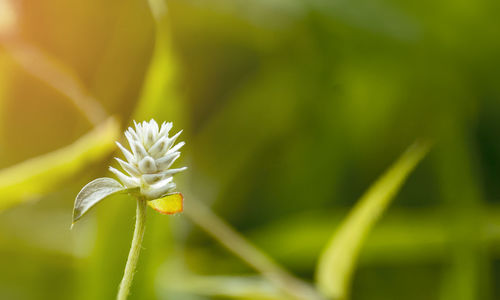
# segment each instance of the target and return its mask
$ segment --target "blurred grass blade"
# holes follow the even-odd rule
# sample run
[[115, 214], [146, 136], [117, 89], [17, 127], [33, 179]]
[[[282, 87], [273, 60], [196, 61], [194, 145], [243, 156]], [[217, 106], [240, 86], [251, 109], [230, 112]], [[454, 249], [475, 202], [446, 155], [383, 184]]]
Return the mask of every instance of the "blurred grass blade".
[[12, 58], [27, 72], [61, 93], [69, 99], [80, 111], [92, 125], [97, 126], [106, 118], [107, 114], [105, 110], [97, 99], [93, 98], [75, 73], [54, 57], [50, 56], [41, 49], [31, 44], [20, 41], [13, 42], [3, 41], [1, 45], [5, 48]]
[[[174, 57], [172, 47], [171, 36], [166, 18], [162, 18], [156, 22], [160, 22], [156, 28], [156, 37], [153, 55], [148, 69], [146, 75], [142, 89], [140, 99], [134, 113], [135, 118], [140, 119], [148, 118], [165, 119], [179, 118], [182, 114], [182, 101], [179, 101], [179, 97], [174, 86], [175, 76], [177, 69], [177, 63]], [[170, 108], [165, 111], [165, 107]]]
[[319, 260], [317, 268], [317, 283], [320, 290], [325, 296], [335, 299], [346, 299], [348, 296], [351, 277], [355, 266], [359, 251], [363, 242], [370, 230], [387, 207], [407, 177], [429, 150], [430, 145], [427, 143], [415, 143], [398, 160], [360, 199], [344, 221], [342, 223], [324, 250]]
[[72, 144], [54, 151], [28, 160], [0, 171], [0, 211], [9, 207], [38, 196], [48, 192], [64, 181], [69, 177], [88, 165], [89, 162], [98, 160], [109, 154], [114, 148], [114, 142], [119, 137], [120, 129], [118, 122], [113, 118], [109, 118], [108, 120]]
[[203, 230], [217, 240], [229, 250], [239, 257], [250, 266], [262, 274], [267, 279], [289, 296], [295, 299], [302, 299], [316, 300], [322, 298], [317, 293], [315, 289], [306, 282], [298, 278], [278, 264], [270, 257], [252, 244], [222, 219], [220, 218], [201, 202], [196, 200], [192, 197], [189, 197], [189, 205], [185, 211], [185, 215]]
[[160, 23], [163, 17], [165, 16], [167, 8], [164, 0], [148, 0], [148, 4], [150, 8], [152, 14], [154, 18], [157, 23]]
[[240, 299], [265, 300], [277, 300], [292, 299], [282, 293], [273, 285], [263, 278], [254, 276], [201, 276], [191, 275], [179, 276], [179, 274], [172, 275], [166, 280], [162, 280], [162, 289], [166, 295], [172, 296], [173, 293], [193, 294], [208, 297]]
[[[0, 54], [0, 115], [4, 119], [6, 108], [7, 92], [9, 84], [11, 84], [11, 78], [9, 75], [9, 69], [10, 65], [5, 55]], [[4, 131], [5, 122], [0, 122], [0, 132]], [[4, 155], [2, 152], [4, 147], [0, 147], [0, 155]]]

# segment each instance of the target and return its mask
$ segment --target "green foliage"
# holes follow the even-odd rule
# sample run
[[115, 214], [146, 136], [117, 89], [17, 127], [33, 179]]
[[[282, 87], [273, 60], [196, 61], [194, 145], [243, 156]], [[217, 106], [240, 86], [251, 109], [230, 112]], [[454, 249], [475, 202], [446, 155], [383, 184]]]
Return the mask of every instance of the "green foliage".
[[187, 293], [192, 294], [211, 297], [221, 297], [229, 299], [244, 299], [267, 300], [290, 299], [284, 295], [274, 286], [262, 278], [251, 276], [201, 276], [193, 274], [182, 274], [180, 277], [177, 269], [175, 274], [161, 274], [160, 277], [165, 283], [161, 288], [161, 292], [167, 295], [175, 293], [183, 295]]
[[111, 153], [114, 149], [114, 141], [119, 137], [119, 127], [115, 118], [110, 118], [91, 132], [80, 138], [72, 144], [57, 150], [26, 161], [22, 163], [5, 169], [0, 172], [0, 210], [4, 209], [9, 207], [42, 195], [56, 189], [70, 177], [82, 170], [88, 163], [100, 160]]
[[327, 296], [334, 299], [346, 299], [349, 294], [350, 283], [360, 249], [369, 232], [386, 209], [407, 177], [425, 155], [430, 147], [425, 143], [417, 143], [408, 149], [406, 153], [385, 173], [376, 182], [363, 196], [342, 223], [324, 250], [319, 260], [317, 270], [317, 279], [320, 290]]
[[[0, 299], [111, 299], [115, 297], [132, 234], [134, 203], [124, 195], [110, 197], [69, 232], [68, 225], [75, 196], [88, 181], [111, 174], [105, 171], [122, 129], [134, 118], [172, 121], [183, 129], [187, 143], [182, 163], [190, 169], [178, 178], [178, 188], [185, 196], [185, 213], [167, 217], [149, 210], [146, 235], [130, 299], [186, 299], [255, 298], [292, 299], [287, 279], [310, 288], [316, 271], [326, 294], [342, 293], [355, 300], [463, 300], [500, 298], [498, 289], [499, 265], [500, 125], [499, 52], [497, 2], [493, 0], [459, 3], [449, 0], [411, 2], [309, 1], [180, 0], [96, 1], [73, 2], [49, 0], [14, 6], [14, 29], [9, 36], [0, 34], [0, 211], [0, 265], [7, 271], [0, 274]], [[403, 156], [411, 160], [390, 169], [356, 205], [355, 200], [415, 137], [429, 137], [437, 142], [431, 156], [405, 180], [424, 148], [417, 148]], [[204, 226], [214, 239], [199, 231], [200, 220], [187, 212], [196, 199], [203, 201], [217, 227]], [[384, 218], [379, 218], [394, 195], [383, 193], [371, 203], [367, 195], [397, 181], [406, 185], [389, 188], [399, 194]], [[318, 255], [323, 250], [324, 272], [319, 272]], [[118, 120], [103, 124], [104, 115], [116, 115]]]
[[90, 182], [86, 185], [81, 190], [76, 197], [73, 211], [73, 215], [72, 222], [73, 224], [77, 221], [93, 207], [101, 201], [107, 198], [120, 193], [131, 193], [133, 189], [128, 189], [124, 187], [117, 181], [111, 178], [99, 178]]

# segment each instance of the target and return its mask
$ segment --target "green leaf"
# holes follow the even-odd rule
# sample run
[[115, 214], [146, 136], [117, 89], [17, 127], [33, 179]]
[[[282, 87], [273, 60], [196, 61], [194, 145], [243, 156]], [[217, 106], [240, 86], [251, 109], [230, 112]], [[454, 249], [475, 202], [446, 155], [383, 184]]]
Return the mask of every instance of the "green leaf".
[[407, 177], [429, 150], [429, 143], [416, 143], [408, 149], [390, 169], [384, 174], [379, 179], [361, 198], [342, 223], [325, 248], [318, 262], [316, 277], [318, 286], [321, 292], [326, 296], [335, 299], [346, 299], [348, 296], [351, 279], [360, 249], [365, 239], [373, 226], [387, 207]]
[[136, 188], [130, 189], [122, 186], [120, 183], [113, 179], [104, 177], [96, 179], [85, 185], [76, 197], [73, 212], [73, 224], [83, 216], [90, 209], [98, 203], [103, 200], [113, 195], [121, 193], [125, 193], [132, 192]]
[[49, 153], [41, 155], [0, 171], [0, 211], [14, 205], [18, 204], [49, 192], [85, 167], [91, 162], [101, 160], [115, 149], [114, 141], [117, 140], [120, 133], [120, 128], [118, 122], [113, 118], [109, 118], [107, 121], [97, 127], [93, 130], [76, 141], [72, 144]]

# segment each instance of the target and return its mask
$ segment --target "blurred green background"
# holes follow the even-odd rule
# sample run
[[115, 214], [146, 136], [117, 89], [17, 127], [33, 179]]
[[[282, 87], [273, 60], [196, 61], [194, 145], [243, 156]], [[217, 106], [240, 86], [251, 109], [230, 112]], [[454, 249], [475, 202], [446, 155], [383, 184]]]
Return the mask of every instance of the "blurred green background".
[[[417, 138], [432, 138], [436, 145], [411, 176], [364, 244], [353, 280], [352, 299], [438, 299], [447, 300], [500, 299], [500, 31], [500, 2], [493, 0], [459, 1], [444, 0], [432, 1], [222, 0], [122, 1], [0, 0], [0, 168], [0, 251], [0, 299], [113, 299], [120, 281], [133, 230], [134, 202], [125, 197], [103, 202], [70, 232], [71, 212], [75, 196], [84, 184], [97, 177], [111, 176], [107, 169], [116, 153], [112, 141], [122, 138], [121, 131], [134, 120], [174, 121], [174, 131], [185, 129], [181, 139], [187, 141], [180, 164], [190, 169], [176, 178], [179, 190], [185, 194], [187, 209], [191, 198], [201, 200], [275, 260], [305, 280], [312, 282], [318, 257], [337, 225], [367, 188]], [[256, 273], [190, 222], [184, 214], [168, 217], [149, 210], [145, 242], [130, 299], [223, 299], [214, 284], [201, 279], [252, 275]], [[83, 142], [77, 140], [93, 131], [98, 133]], [[103, 121], [112, 114], [120, 124]], [[51, 157], [37, 162], [35, 157]], [[237, 289], [237, 282], [226, 287]]]

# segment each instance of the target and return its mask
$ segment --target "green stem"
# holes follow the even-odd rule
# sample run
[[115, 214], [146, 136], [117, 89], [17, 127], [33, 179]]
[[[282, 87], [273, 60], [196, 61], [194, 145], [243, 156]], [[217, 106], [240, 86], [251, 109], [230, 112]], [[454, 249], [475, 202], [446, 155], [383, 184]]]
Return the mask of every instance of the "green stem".
[[145, 229], [146, 211], [147, 201], [143, 198], [138, 198], [137, 200], [136, 221], [133, 239], [132, 242], [127, 261], [124, 273], [122, 280], [120, 284], [119, 291], [117, 296], [117, 300], [126, 300], [128, 296], [137, 264], [141, 248], [141, 246]]

